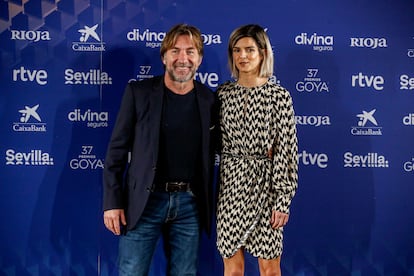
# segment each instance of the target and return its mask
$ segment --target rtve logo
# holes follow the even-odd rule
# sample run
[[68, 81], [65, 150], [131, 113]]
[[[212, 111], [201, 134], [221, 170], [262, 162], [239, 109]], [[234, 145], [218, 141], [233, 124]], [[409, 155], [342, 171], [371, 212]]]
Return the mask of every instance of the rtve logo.
[[40, 85], [46, 85], [47, 81], [48, 75], [46, 70], [34, 70], [26, 69], [22, 66], [18, 69], [14, 69], [12, 79], [13, 77], [13, 81], [32, 82], [36, 82]]
[[309, 153], [305, 150], [301, 151], [303, 152], [298, 153], [298, 158], [299, 164], [301, 164], [305, 166], [316, 166], [320, 168], [324, 169], [328, 167], [328, 155], [325, 153]]
[[370, 75], [372, 76], [365, 75], [361, 72], [360, 72], [356, 75], [352, 75], [351, 81], [352, 85], [352, 87], [358, 87], [356, 86], [363, 88], [367, 87], [368, 88], [373, 88], [377, 91], [380, 91], [384, 89], [384, 82], [385, 82], [383, 77], [379, 75], [378, 76]]

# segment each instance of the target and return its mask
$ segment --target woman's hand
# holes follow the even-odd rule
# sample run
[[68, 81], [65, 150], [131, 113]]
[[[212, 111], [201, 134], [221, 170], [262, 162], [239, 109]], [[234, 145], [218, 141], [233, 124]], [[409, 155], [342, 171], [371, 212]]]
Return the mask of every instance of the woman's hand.
[[289, 215], [288, 214], [273, 210], [272, 213], [272, 215], [270, 221], [271, 224], [273, 229], [279, 228], [284, 226], [287, 224], [289, 217]]

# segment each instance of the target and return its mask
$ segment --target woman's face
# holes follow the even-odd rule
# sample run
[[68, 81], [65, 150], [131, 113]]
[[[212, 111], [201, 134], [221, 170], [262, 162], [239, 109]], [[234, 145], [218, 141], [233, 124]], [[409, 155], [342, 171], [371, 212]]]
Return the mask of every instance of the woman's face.
[[258, 47], [254, 39], [250, 37], [245, 37], [238, 40], [234, 46], [232, 52], [233, 63], [234, 63], [236, 67], [239, 71], [239, 75], [248, 74], [253, 74], [259, 76], [260, 67], [263, 59], [262, 50], [258, 48]]

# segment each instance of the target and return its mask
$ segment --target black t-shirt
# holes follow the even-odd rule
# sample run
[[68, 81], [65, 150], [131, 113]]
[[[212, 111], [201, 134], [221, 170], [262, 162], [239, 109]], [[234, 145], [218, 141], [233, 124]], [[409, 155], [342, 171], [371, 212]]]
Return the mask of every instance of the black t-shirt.
[[168, 181], [176, 181], [191, 182], [194, 180], [197, 162], [199, 158], [201, 141], [201, 124], [195, 89], [184, 95], [176, 94], [165, 87], [162, 116], [161, 120], [160, 135], [159, 150], [157, 170], [155, 184], [160, 185]]

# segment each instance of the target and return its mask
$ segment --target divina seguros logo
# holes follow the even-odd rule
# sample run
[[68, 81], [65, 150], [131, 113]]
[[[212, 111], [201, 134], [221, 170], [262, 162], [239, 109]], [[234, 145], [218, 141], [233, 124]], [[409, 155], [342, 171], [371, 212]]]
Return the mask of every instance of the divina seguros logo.
[[414, 126], [414, 113], [409, 113], [409, 114], [403, 117], [403, 124], [407, 126]]
[[[145, 46], [151, 48], [155, 48], [160, 47], [162, 42], [166, 35], [166, 32], [159, 32], [151, 31], [148, 29], [143, 30], [141, 29], [134, 29], [128, 32], [126, 36], [129, 41], [145, 42]], [[214, 44], [221, 44], [222, 42], [220, 34], [201, 34], [203, 41], [204, 45], [206, 46]]]
[[322, 51], [333, 51], [334, 39], [334, 37], [330, 35], [325, 36], [314, 33], [310, 35], [307, 33], [300, 33], [302, 34], [296, 36], [294, 42], [298, 45], [308, 45], [313, 46], [313, 50], [321, 52]]
[[69, 121], [74, 122], [85, 122], [87, 127], [92, 128], [107, 127], [108, 125], [108, 112], [95, 112], [88, 109], [85, 111], [80, 110], [82, 109], [75, 109], [75, 110], [68, 113], [68, 117]]

